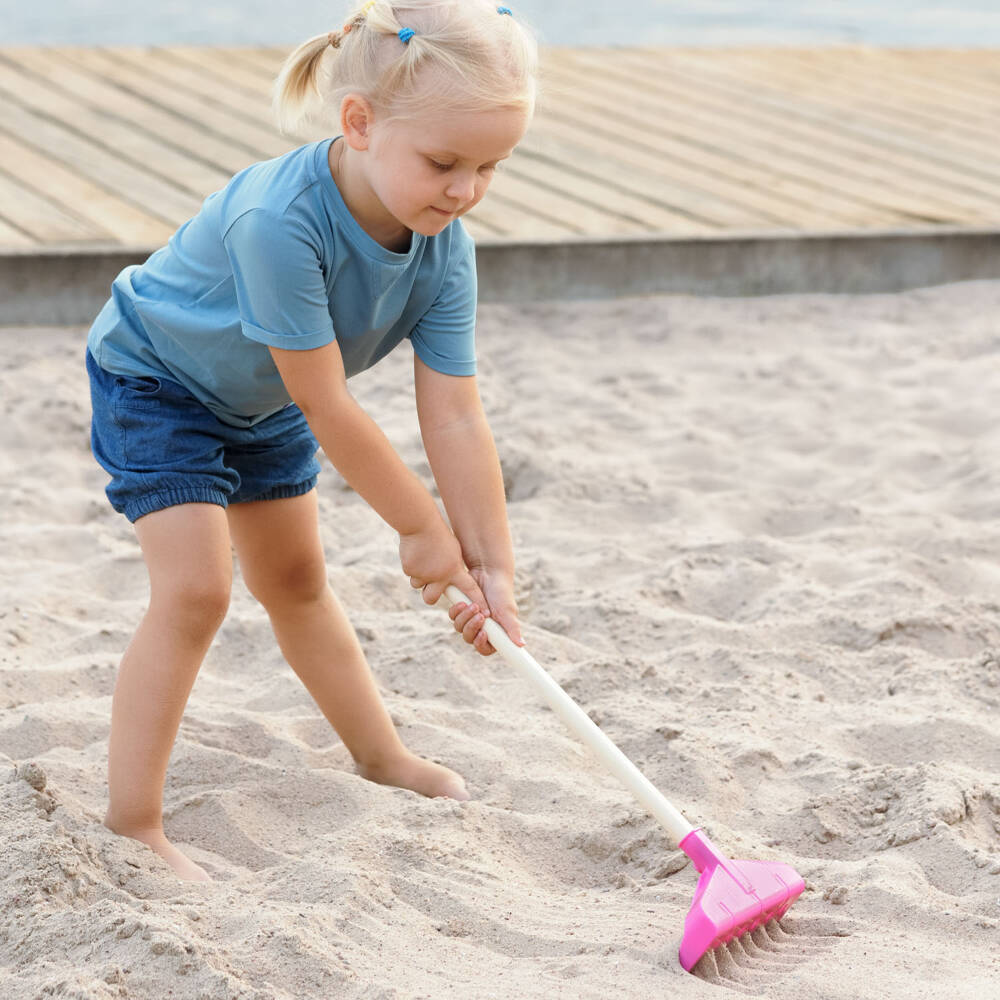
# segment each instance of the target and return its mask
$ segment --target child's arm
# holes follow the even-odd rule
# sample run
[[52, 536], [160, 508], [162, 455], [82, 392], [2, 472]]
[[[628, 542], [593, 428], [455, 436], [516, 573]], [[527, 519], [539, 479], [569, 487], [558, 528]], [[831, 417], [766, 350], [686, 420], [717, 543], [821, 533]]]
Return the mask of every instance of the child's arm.
[[335, 341], [324, 347], [302, 351], [269, 348], [290, 397], [300, 407], [325, 453], [351, 487], [400, 535], [400, 560], [413, 586], [420, 588], [427, 603], [434, 604], [451, 582], [475, 599], [486, 603], [480, 587], [466, 568], [458, 540], [443, 519], [431, 495], [397, 455], [390, 442], [349, 393], [339, 345]]
[[[425, 450], [453, 529], [458, 538], [465, 563], [481, 586], [489, 614], [504, 628], [515, 642], [522, 644], [513, 592], [514, 560], [501, 469], [492, 434], [484, 414], [474, 376], [451, 376], [435, 371], [415, 356], [415, 385], [418, 417]], [[475, 634], [473, 644], [482, 653], [493, 652], [484, 630], [471, 630], [464, 635]], [[473, 618], [461, 607], [452, 609], [454, 621], [460, 627]], [[476, 596], [468, 594], [473, 603], [478, 603]]]

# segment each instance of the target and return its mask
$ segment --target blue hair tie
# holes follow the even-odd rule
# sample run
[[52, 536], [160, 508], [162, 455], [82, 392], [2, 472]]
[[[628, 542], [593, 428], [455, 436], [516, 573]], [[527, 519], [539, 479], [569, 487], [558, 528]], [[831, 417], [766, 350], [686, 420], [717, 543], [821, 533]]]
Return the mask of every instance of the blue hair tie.
[[501, 15], [512, 15], [512, 9], [502, 6], [497, 8], [497, 13]]
[[398, 32], [398, 36], [404, 44], [408, 44], [410, 40], [416, 33], [412, 28], [403, 28]]

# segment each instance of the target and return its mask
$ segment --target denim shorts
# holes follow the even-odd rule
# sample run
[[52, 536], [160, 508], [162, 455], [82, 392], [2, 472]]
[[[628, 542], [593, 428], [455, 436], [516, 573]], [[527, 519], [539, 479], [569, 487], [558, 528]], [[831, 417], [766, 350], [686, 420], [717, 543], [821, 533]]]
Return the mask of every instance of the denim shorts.
[[100, 368], [88, 349], [86, 359], [90, 381], [93, 412], [91, 443], [95, 457], [112, 478], [105, 491], [114, 509], [133, 522], [147, 514], [182, 503], [214, 503], [226, 508], [231, 503], [287, 498], [305, 494], [315, 486], [320, 466], [316, 457], [319, 446], [300, 409], [292, 404], [247, 429], [225, 424], [177, 382], [165, 378], [119, 376]]

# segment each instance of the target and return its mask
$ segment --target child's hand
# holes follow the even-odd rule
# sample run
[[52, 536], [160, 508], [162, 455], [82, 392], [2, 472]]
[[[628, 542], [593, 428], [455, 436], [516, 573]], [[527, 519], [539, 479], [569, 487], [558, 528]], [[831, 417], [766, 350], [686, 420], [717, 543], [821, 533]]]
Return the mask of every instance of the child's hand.
[[466, 568], [458, 540], [443, 520], [439, 519], [417, 532], [400, 535], [399, 552], [403, 572], [410, 578], [411, 587], [421, 590], [423, 599], [429, 605], [435, 605], [448, 585], [454, 584], [473, 600], [486, 607], [486, 600], [478, 583]]
[[496, 651], [489, 641], [484, 625], [487, 617], [492, 617], [517, 645], [523, 645], [513, 594], [513, 585], [509, 575], [501, 571], [492, 571], [486, 567], [474, 567], [470, 573], [478, 582], [486, 600], [482, 604], [468, 591], [471, 604], [460, 603], [451, 607], [449, 612], [458, 633], [482, 655], [491, 655]]

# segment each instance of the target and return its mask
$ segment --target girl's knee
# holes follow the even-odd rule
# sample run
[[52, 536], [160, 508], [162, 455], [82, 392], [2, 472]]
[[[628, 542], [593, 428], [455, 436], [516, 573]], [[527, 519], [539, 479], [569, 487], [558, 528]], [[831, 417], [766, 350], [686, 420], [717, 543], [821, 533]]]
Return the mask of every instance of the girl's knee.
[[228, 610], [231, 590], [231, 579], [221, 575], [215, 578], [207, 576], [153, 586], [152, 601], [169, 614], [171, 621], [189, 633], [212, 634], [219, 628]]
[[285, 560], [266, 569], [245, 575], [245, 581], [252, 595], [267, 609], [308, 604], [322, 599], [328, 588], [325, 562], [322, 557], [311, 554]]

